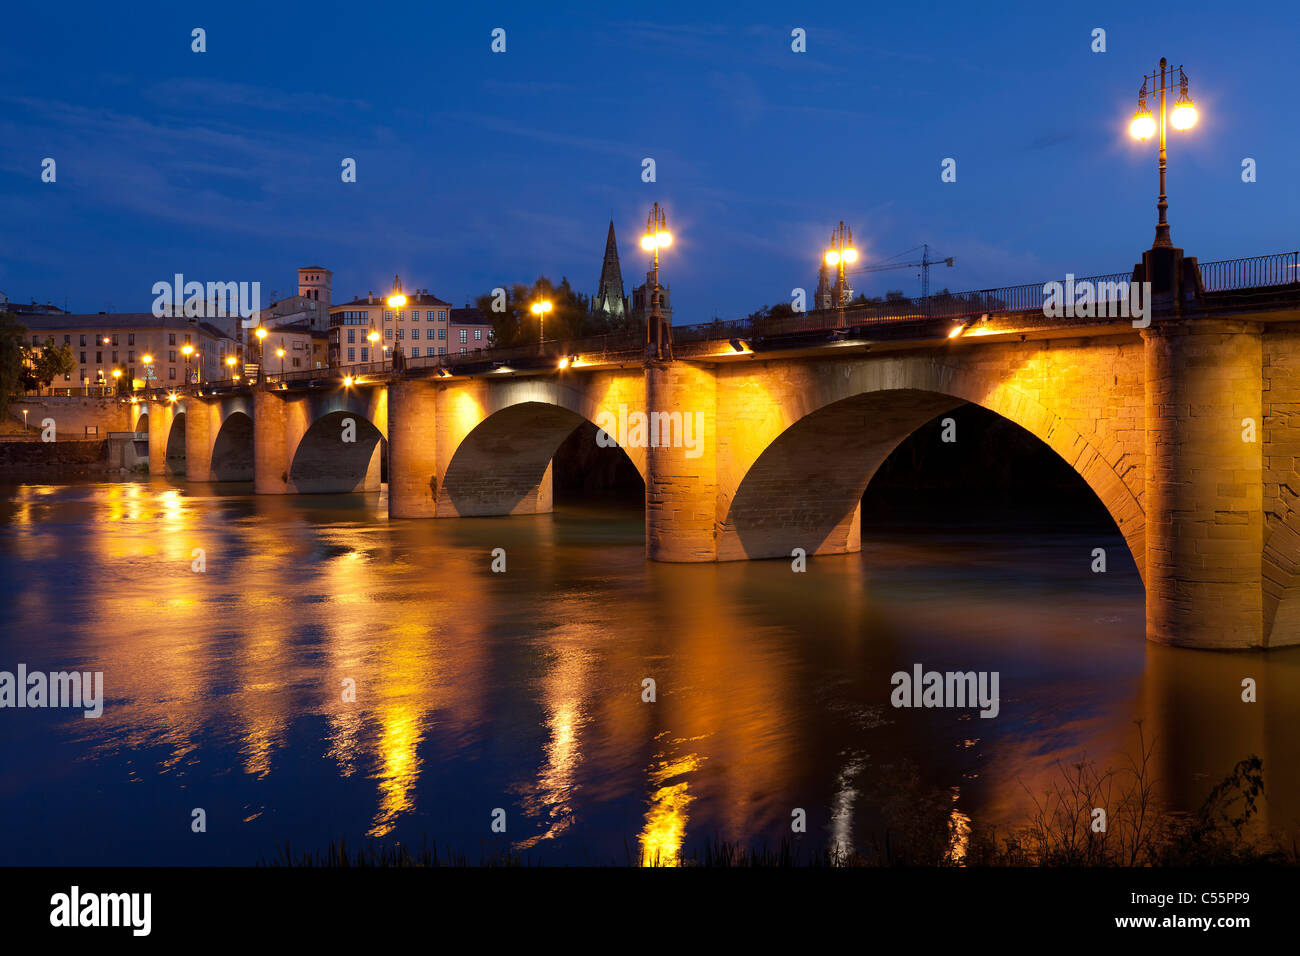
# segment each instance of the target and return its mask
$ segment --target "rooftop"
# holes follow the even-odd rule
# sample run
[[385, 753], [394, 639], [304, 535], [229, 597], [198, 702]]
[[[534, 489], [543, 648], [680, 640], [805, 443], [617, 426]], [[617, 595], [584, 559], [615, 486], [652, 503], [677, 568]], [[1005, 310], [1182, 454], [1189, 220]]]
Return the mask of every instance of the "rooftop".
[[181, 316], [156, 316], [151, 313], [102, 313], [78, 314], [61, 312], [57, 314], [31, 314], [23, 315], [20, 322], [29, 332], [49, 332], [70, 330], [133, 331], [150, 329], [183, 331], [196, 329], [214, 338], [231, 338], [225, 332], [206, 322], [191, 320]]

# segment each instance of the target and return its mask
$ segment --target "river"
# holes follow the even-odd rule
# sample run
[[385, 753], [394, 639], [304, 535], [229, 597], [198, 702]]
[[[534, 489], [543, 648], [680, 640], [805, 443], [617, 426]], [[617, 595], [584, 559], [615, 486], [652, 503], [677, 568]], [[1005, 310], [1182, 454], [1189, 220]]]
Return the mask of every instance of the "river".
[[[1146, 645], [1142, 585], [1114, 528], [1048, 529], [975, 517], [964, 523], [878, 503], [865, 520], [861, 554], [811, 559], [804, 574], [782, 561], [670, 566], [645, 562], [642, 514], [635, 501], [577, 500], [538, 517], [389, 522], [384, 495], [256, 497], [248, 487], [153, 480], [0, 487], [0, 669], [103, 671], [105, 702], [101, 718], [53, 708], [0, 710], [0, 812], [8, 823], [0, 864], [246, 864], [274, 858], [280, 846], [316, 850], [335, 842], [445, 846], [474, 858], [504, 850], [539, 863], [619, 862], [693, 855], [717, 839], [773, 848], [791, 835], [792, 814], [807, 814], [803, 846], [852, 847], [871, 839], [881, 800], [911, 774], [951, 794], [954, 820], [1007, 824], [1023, 819], [1030, 797], [1081, 756], [1116, 766], [1137, 752], [1135, 720], [1155, 743], [1160, 790], [1173, 808], [1190, 808], [1248, 752], [1264, 757], [1268, 824], [1294, 828], [1300, 813], [1300, 652], [1214, 654]], [[998, 672], [1001, 701], [995, 719], [968, 710], [891, 708], [892, 673], [924, 669]], [[1241, 702], [1242, 678], [1258, 681], [1259, 703]], [[1096, 547], [1107, 552], [1106, 573], [1091, 570]], [[493, 549], [505, 549], [505, 573], [493, 572]], [[206, 832], [193, 832], [194, 810], [202, 809]]]

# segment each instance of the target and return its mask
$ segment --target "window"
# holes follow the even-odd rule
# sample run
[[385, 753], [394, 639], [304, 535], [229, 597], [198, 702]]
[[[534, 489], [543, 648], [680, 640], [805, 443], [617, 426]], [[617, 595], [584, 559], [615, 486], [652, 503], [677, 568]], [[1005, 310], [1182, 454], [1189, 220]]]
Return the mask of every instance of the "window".
[[[176, 345], [176, 337], [175, 333], [168, 333], [168, 345]], [[83, 345], [84, 343], [84, 336], [83, 338]]]
[[168, 351], [168, 361], [173, 364], [176, 360], [176, 351]]
[[355, 348], [348, 348], [348, 362], [355, 362]]
[[39, 336], [33, 333], [32, 338], [32, 345], [35, 346], [39, 344]]
[[468, 339], [468, 330], [462, 328], [459, 332], [459, 339], [460, 343], [466, 343]]
[[301, 360], [297, 357], [293, 357], [293, 368], [299, 368], [301, 364]]
[[102, 351], [96, 351], [96, 364], [102, 364]]
[[459, 350], [459, 354], [467, 354], [467, 348], [463, 347], [462, 346]]
[[384, 311], [384, 321], [393, 321], [393, 313], [390, 311]]
[[405, 330], [403, 329], [398, 329], [396, 333], [396, 339], [403, 339]]
[[116, 365], [118, 361], [118, 352], [113, 350], [111, 362]]
[[446, 353], [445, 347], [438, 347], [438, 355], [445, 355]]
[[446, 330], [439, 328], [438, 331], [438, 338], [445, 340], [446, 338]]
[[348, 343], [355, 343], [355, 329], [349, 329], [347, 333], [347, 339]]
[[384, 331], [384, 338], [391, 340], [393, 339], [393, 328], [386, 328]]
[[128, 345], [135, 345], [135, 337], [134, 333], [128, 333]]
[[134, 365], [128, 369], [128, 378], [133, 381], [136, 377]]
[[419, 347], [411, 347], [411, 357], [416, 358], [414, 357], [419, 357]]
[[438, 310], [438, 321], [446, 321], [447, 315], [446, 310]]
[[397, 311], [397, 321], [401, 322], [405, 321], [405, 311]]
[[80, 334], [80, 341], [79, 345], [83, 347], [87, 345], [87, 336], [84, 334]]
[[71, 335], [65, 333], [64, 338], [64, 345], [71, 345]]
[[82, 365], [86, 364], [86, 351], [81, 351], [79, 360]]
[[114, 334], [111, 338], [111, 343], [114, 347], [118, 345], [118, 335]]
[[361, 361], [366, 363], [369, 359], [369, 351], [368, 346], [361, 346]]
[[134, 357], [134, 350], [128, 350], [128, 362], [133, 364], [135, 360]]
[[414, 323], [414, 321], [419, 321], [420, 315], [419, 311], [411, 311], [411, 319]]
[[174, 380], [176, 377], [176, 370], [174, 366], [169, 367], [169, 379]]
[[191, 344], [191, 338], [190, 334], [185, 334], [184, 339], [185, 344]]
[[474, 331], [474, 340], [482, 340], [482, 329], [477, 327]]

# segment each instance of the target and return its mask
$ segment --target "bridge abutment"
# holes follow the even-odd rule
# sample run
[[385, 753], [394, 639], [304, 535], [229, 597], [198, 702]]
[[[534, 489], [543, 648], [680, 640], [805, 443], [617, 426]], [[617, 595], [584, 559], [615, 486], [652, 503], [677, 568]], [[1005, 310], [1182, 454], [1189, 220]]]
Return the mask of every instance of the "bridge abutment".
[[1259, 329], [1248, 323], [1195, 319], [1165, 321], [1145, 330], [1146, 454], [1146, 539], [1147, 639], [1158, 643], [1206, 648], [1246, 648], [1263, 644], [1262, 558], [1264, 525], [1263, 496], [1262, 344]]
[[209, 401], [193, 396], [186, 399], [185, 432], [186, 464], [186, 480], [190, 482], [206, 482], [211, 480], [213, 446], [221, 425], [221, 409], [219, 401]]

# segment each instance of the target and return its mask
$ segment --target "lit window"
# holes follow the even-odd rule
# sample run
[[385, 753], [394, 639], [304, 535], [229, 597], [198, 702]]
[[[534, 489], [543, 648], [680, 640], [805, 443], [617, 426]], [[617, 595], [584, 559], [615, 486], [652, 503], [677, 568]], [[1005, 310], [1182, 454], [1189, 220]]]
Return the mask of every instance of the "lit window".
[[459, 332], [459, 341], [462, 343], [466, 343], [468, 339], [468, 330], [462, 328]]
[[477, 327], [474, 331], [474, 340], [481, 340], [482, 336], [482, 329]]

